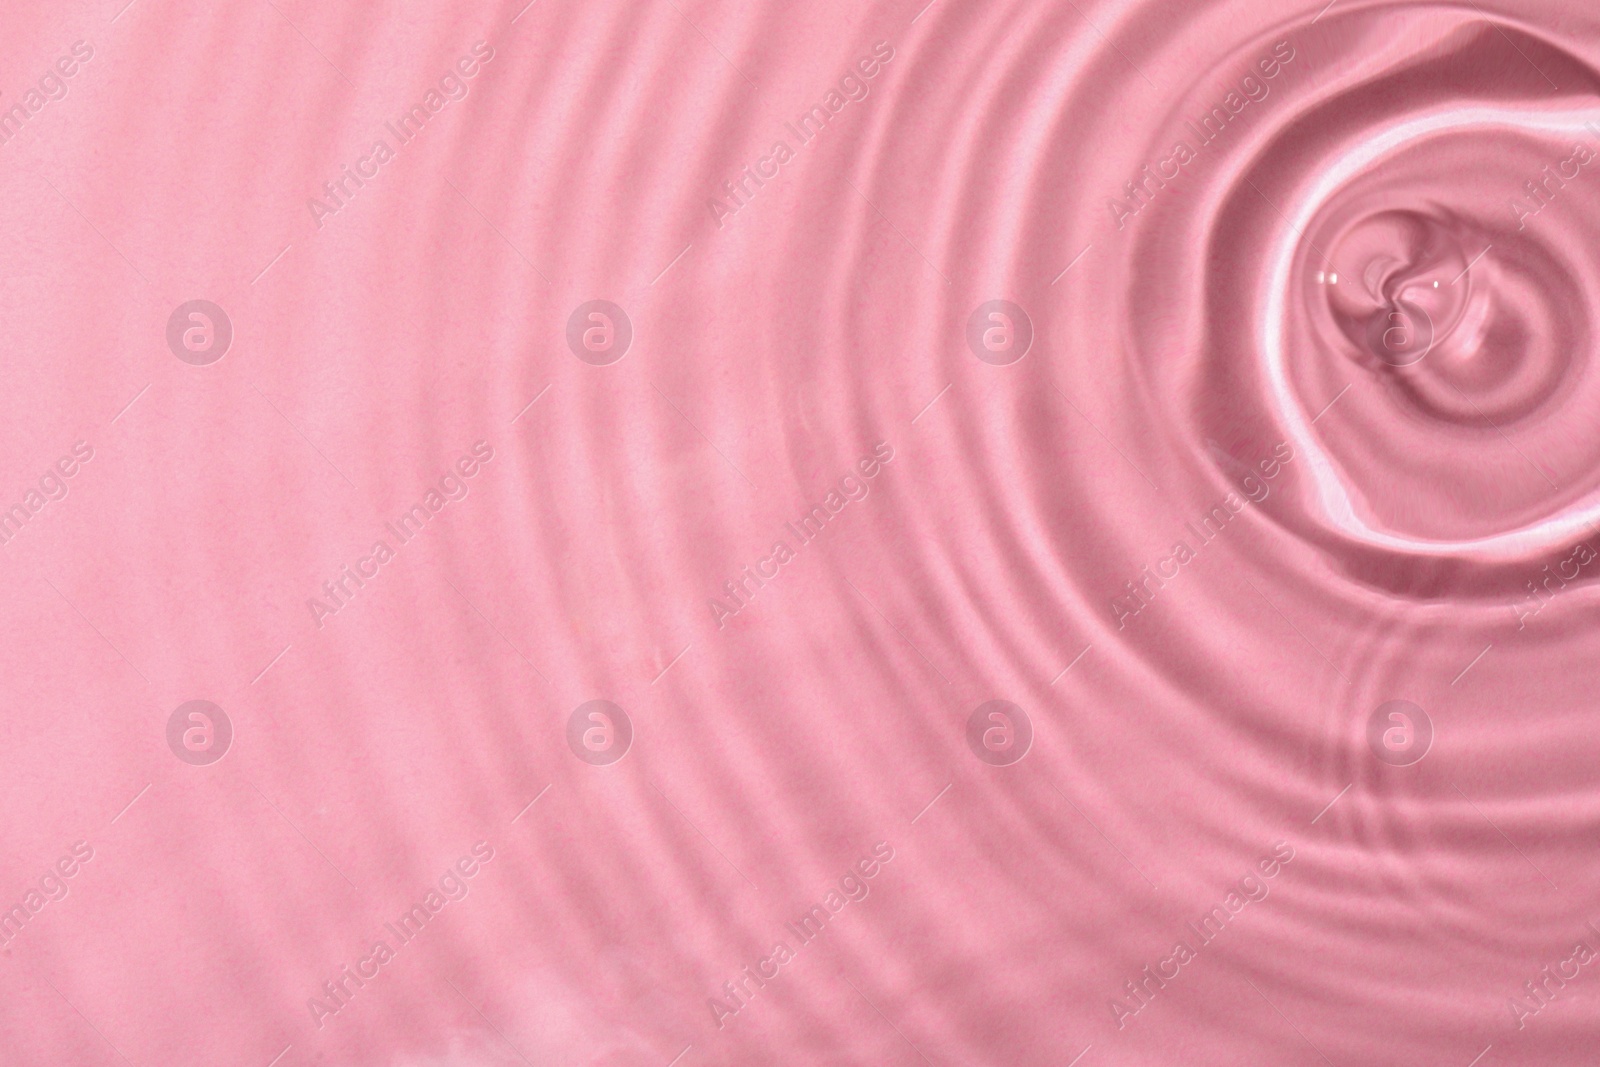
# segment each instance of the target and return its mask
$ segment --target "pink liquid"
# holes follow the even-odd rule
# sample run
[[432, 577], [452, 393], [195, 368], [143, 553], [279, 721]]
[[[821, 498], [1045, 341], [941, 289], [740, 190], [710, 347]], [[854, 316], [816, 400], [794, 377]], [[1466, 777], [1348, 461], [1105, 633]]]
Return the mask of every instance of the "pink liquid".
[[1595, 294], [1600, 291], [1600, 20], [1586, 5], [1033, 3], [328, 5], [112, 3], [9, 10], [0, 39], [0, 567], [0, 799], [0, 1065], [725, 1065], [1592, 1064], [1600, 888], [1593, 873], [1592, 579], [1600, 570]]

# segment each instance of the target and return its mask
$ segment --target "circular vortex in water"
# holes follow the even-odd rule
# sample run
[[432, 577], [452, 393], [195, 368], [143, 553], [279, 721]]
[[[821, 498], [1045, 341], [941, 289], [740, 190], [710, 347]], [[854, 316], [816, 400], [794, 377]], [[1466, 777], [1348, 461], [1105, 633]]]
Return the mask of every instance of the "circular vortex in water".
[[1590, 666], [1600, 660], [1600, 9], [1576, 1], [1088, 0], [343, 4], [107, 2], [12, 5], [0, 45], [0, 567], [0, 725], [0, 1063], [404, 1067], [808, 1065], [1589, 1065], [1600, 1056], [1600, 784]]

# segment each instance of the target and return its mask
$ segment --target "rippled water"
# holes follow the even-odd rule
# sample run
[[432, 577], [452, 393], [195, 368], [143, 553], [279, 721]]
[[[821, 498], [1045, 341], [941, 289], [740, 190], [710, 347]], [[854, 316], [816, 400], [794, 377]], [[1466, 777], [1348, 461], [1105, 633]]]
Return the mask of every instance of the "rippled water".
[[1590, 1064], [1600, 925], [1591, 857], [1599, 801], [1588, 691], [1600, 503], [1595, 367], [1600, 17], [1579, 3], [913, 3], [348, 5], [115, 1], [8, 10], [0, 43], [0, 558], [0, 725], [0, 1063], [29, 1065], [974, 1064]]

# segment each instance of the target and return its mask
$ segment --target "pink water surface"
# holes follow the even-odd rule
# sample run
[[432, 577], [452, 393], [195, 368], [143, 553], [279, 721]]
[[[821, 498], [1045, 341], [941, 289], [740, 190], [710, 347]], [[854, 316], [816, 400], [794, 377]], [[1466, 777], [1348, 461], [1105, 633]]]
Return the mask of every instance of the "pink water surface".
[[313, 3], [307, 0], [5, 2], [0, 27], [0, 1067], [930, 1065], [1579, 1065], [1600, 1059], [1600, 739], [1593, 706], [1600, 534], [1600, 11], [1576, 0], [1431, 3], [1024, 0]]

